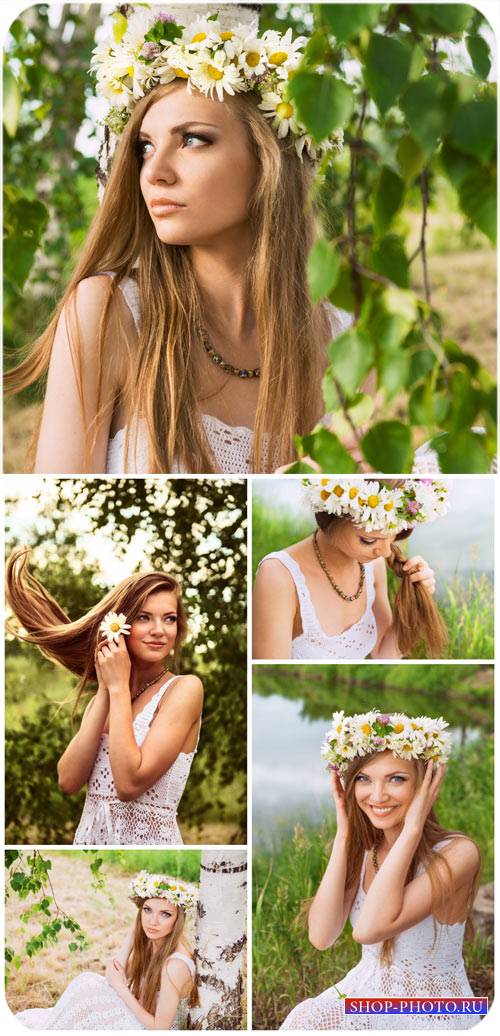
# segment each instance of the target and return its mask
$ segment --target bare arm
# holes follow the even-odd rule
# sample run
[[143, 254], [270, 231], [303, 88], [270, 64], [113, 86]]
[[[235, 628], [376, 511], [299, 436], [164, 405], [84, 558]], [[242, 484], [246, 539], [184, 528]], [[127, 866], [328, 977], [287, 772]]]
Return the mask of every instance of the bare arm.
[[145, 1010], [128, 987], [124, 969], [116, 958], [108, 967], [105, 977], [118, 994], [124, 1003], [145, 1028], [156, 1030], [171, 1030], [180, 999], [188, 994], [192, 983], [191, 975], [187, 964], [178, 959], [167, 960], [162, 969], [160, 989], [156, 1009], [154, 1014]]
[[257, 659], [291, 658], [293, 626], [296, 609], [296, 593], [292, 577], [279, 560], [271, 558], [261, 564], [257, 572], [253, 592], [253, 657]]
[[332, 773], [332, 792], [336, 807], [337, 829], [329, 862], [309, 912], [309, 937], [312, 944], [320, 951], [332, 946], [343, 930], [356, 893], [356, 887], [346, 892], [348, 823], [346, 814], [344, 790], [338, 774]]
[[[68, 473], [101, 472], [105, 470], [106, 451], [114, 401], [118, 388], [116, 357], [100, 358], [98, 348], [99, 327], [105, 303], [110, 290], [110, 278], [106, 276], [92, 276], [81, 281], [76, 290], [75, 299], [68, 301], [59, 319], [55, 335], [49, 369], [35, 463], [35, 472], [45, 473], [58, 472]], [[118, 306], [123, 319], [127, 307], [115, 297], [109, 311], [109, 320]], [[111, 325], [107, 327], [111, 339]], [[86, 439], [89, 453], [85, 448]]]
[[57, 767], [59, 787], [66, 794], [76, 794], [86, 784], [92, 770], [109, 710], [109, 695], [106, 687], [100, 684], [96, 694], [89, 703], [86, 709], [78, 732], [71, 741], [59, 761]]

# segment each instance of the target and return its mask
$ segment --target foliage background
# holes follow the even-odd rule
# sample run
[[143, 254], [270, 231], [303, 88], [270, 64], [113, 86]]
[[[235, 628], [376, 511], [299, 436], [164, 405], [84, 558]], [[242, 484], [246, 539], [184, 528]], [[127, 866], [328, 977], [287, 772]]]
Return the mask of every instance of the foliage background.
[[[496, 97], [489, 43], [493, 37], [483, 16], [467, 4], [270, 4], [262, 4], [260, 28], [287, 27], [312, 35], [303, 69], [291, 84], [291, 92], [312, 132], [319, 137], [339, 123], [345, 126], [346, 147], [317, 187], [326, 235], [311, 257], [310, 280], [313, 297], [328, 295], [334, 303], [356, 313], [357, 325], [332, 348], [324, 388], [327, 409], [336, 411], [330, 429], [316, 432], [299, 444], [299, 451], [313, 457], [324, 471], [351, 471], [354, 463], [339, 441], [348, 433], [372, 467], [389, 472], [410, 470], [414, 445], [447, 432], [435, 441], [444, 471], [487, 471], [495, 448], [495, 256], [490, 244], [495, 232], [495, 180]], [[87, 72], [102, 5], [68, 3], [56, 8], [40, 3], [23, 12], [11, 27], [5, 50], [5, 339], [9, 365], [13, 365], [44, 326], [65, 285], [97, 205], [94, 176], [96, 145], [91, 82]], [[5, 470], [23, 470], [43, 384], [10, 401], [6, 410]], [[375, 396], [357, 391], [369, 372], [379, 388]], [[469, 431], [473, 424], [486, 428], [485, 437]]]
[[[463, 731], [474, 729], [480, 736], [461, 745], [453, 752], [437, 806], [437, 814], [443, 826], [463, 831], [477, 841], [483, 857], [482, 883], [493, 881], [493, 667], [468, 665], [363, 665], [327, 666], [254, 666], [253, 692], [261, 696], [278, 695], [300, 703], [303, 719], [325, 719], [325, 731], [333, 710], [343, 708], [350, 713], [376, 707], [389, 712], [399, 710], [411, 714], [444, 715], [451, 726]], [[272, 836], [265, 847], [254, 842], [253, 861], [254, 892], [253, 951], [254, 1026], [259, 1029], [279, 1027], [287, 1013], [298, 1002], [338, 982], [359, 959], [360, 949], [351, 939], [349, 923], [332, 949], [320, 954], [308, 941], [305, 926], [296, 920], [302, 901], [315, 894], [327, 863], [335, 830], [334, 809], [330, 809], [320, 825], [296, 824], [293, 837], [288, 832], [279, 836], [279, 817], [272, 817]], [[464, 948], [465, 965], [475, 995], [493, 995], [493, 940], [479, 933]], [[275, 751], [280, 752], [278, 733]]]
[[[6, 489], [6, 550], [22, 545], [32, 546], [33, 571], [73, 619], [84, 613], [116, 580], [107, 582], [84, 537], [102, 539], [106, 550], [118, 561], [130, 558], [129, 571], [165, 566], [182, 580], [192, 634], [182, 653], [182, 671], [195, 671], [203, 681], [206, 695], [201, 740], [178, 815], [186, 841], [224, 844], [245, 841], [246, 803], [246, 481], [179, 479], [95, 479], [39, 479], [28, 488], [15, 480]], [[9, 637], [6, 648], [6, 842], [70, 842], [83, 804], [83, 796], [65, 797], [57, 788], [56, 763], [72, 734], [71, 713], [76, 679], [43, 658], [37, 649]]]

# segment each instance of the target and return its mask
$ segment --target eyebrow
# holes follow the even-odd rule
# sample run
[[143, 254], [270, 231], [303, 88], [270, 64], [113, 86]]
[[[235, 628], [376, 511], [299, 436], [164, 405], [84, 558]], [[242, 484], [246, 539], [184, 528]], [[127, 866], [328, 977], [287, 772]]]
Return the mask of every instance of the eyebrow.
[[[389, 777], [395, 775], [401, 775], [408, 776], [408, 775], [407, 771], [403, 771], [399, 770], [397, 771], [393, 771], [389, 773], [384, 775], [384, 776]], [[369, 776], [366, 771], [361, 770], [359, 773], [363, 773], [365, 775]]]
[[[177, 610], [171, 609], [161, 614], [171, 615], [169, 614], [178, 615]], [[145, 614], [150, 615], [153, 613], [144, 608], [143, 608], [139, 610], [139, 614]]]
[[[170, 133], [175, 133], [180, 132], [194, 126], [202, 126], [211, 127], [217, 129], [221, 128], [217, 124], [213, 124], [195, 120], [191, 120], [189, 121], [170, 128]], [[139, 139], [144, 138], [150, 139], [150, 135], [145, 131], [140, 130], [139, 133]]]

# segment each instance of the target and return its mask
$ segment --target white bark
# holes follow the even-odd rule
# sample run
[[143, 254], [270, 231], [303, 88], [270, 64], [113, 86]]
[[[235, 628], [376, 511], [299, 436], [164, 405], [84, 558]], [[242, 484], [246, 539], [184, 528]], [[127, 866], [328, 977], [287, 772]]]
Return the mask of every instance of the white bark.
[[244, 955], [246, 944], [247, 856], [246, 851], [219, 850], [202, 852], [200, 876], [200, 890], [198, 906], [195, 958], [198, 970], [200, 1006], [190, 1009], [188, 1029], [235, 1030], [240, 1029], [242, 1024], [242, 1000]]

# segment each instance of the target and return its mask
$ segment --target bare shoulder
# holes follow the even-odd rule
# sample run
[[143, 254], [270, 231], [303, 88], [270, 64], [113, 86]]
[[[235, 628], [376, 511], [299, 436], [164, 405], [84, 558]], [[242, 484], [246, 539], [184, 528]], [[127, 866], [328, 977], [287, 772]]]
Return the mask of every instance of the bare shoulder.
[[468, 877], [474, 874], [481, 862], [480, 852], [477, 846], [473, 840], [464, 835], [460, 834], [450, 838], [449, 842], [439, 850], [450, 866], [453, 872], [458, 876]]
[[162, 979], [165, 978], [173, 984], [178, 992], [182, 995], [191, 984], [192, 980], [192, 974], [187, 961], [181, 959], [177, 957], [169, 957], [164, 963], [162, 967]]
[[193, 674], [185, 674], [176, 678], [172, 686], [171, 694], [166, 697], [168, 702], [168, 698], [182, 701], [189, 704], [195, 712], [200, 712], [203, 704], [204, 696], [204, 689], [203, 684], [200, 678]]
[[128, 327], [132, 328], [134, 324], [132, 315], [121, 291], [114, 289], [113, 277], [108, 274], [102, 273], [83, 278], [78, 284], [74, 293], [78, 317], [80, 319], [84, 318], [86, 324], [99, 324], [105, 306], [110, 299], [109, 316], [110, 320], [118, 319]]
[[287, 567], [277, 558], [271, 557], [262, 560], [257, 571], [256, 580], [261, 589], [276, 592], [283, 591], [288, 592], [293, 586], [293, 579]]

